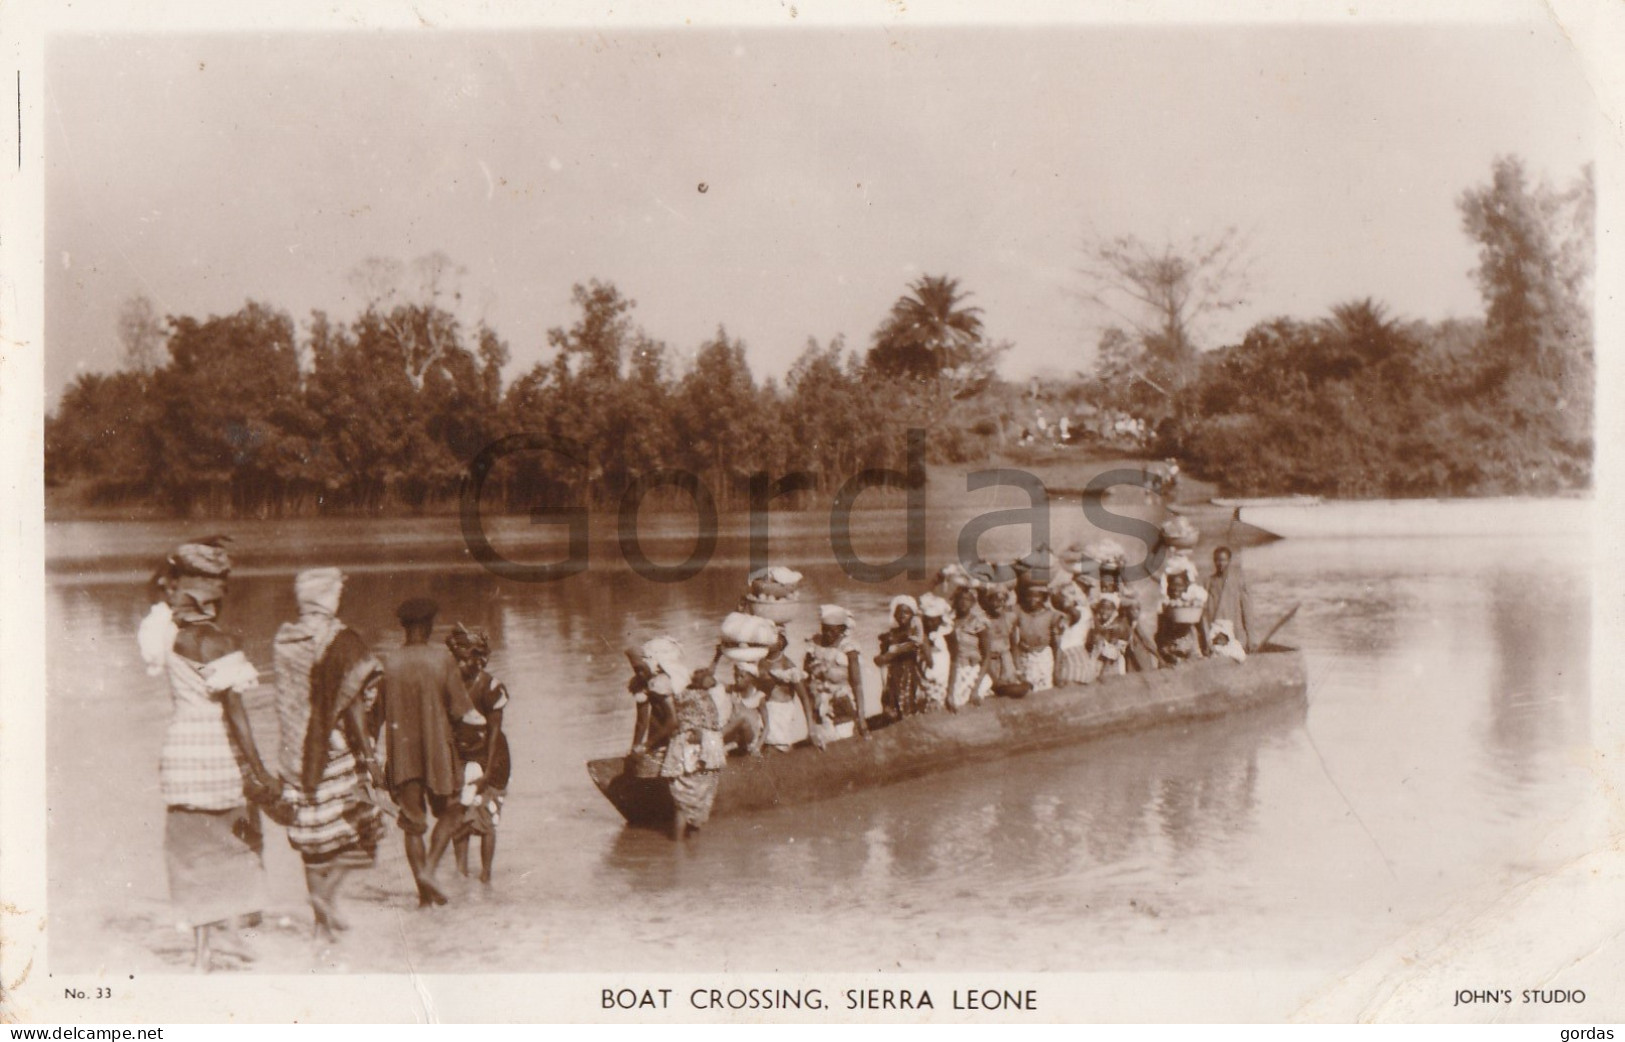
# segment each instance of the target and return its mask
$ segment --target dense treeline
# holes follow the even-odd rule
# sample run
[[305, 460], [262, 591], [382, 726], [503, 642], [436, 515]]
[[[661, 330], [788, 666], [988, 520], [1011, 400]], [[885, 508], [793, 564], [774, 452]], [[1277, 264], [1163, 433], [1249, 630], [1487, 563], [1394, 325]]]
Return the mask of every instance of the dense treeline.
[[[635, 323], [633, 302], [607, 281], [574, 287], [575, 324], [549, 331], [550, 358], [504, 384], [509, 347], [492, 328], [465, 329], [434, 292], [414, 303], [383, 293], [352, 323], [315, 314], [301, 331], [289, 315], [255, 302], [224, 318], [159, 317], [139, 300], [119, 319], [127, 366], [117, 373], [80, 375], [46, 421], [46, 482], [77, 502], [222, 517], [441, 509], [455, 502], [472, 458], [509, 434], [537, 435], [566, 450], [504, 456], [487, 481], [488, 507], [516, 511], [551, 505], [614, 503], [637, 477], [678, 469], [698, 475], [723, 507], [744, 503], [751, 474], [806, 472], [826, 494], [866, 467], [904, 468], [908, 428], [926, 428], [931, 462], [985, 461], [1043, 408], [997, 377], [996, 360], [1009, 345], [990, 343], [955, 279], [926, 275], [900, 297], [863, 352], [810, 341], [782, 383], [753, 376], [742, 344], [722, 329], [682, 360]], [[1105, 331], [1094, 374], [1048, 396], [1076, 416], [1127, 417], [1156, 429], [1155, 448], [1233, 494], [1316, 493], [1347, 497], [1551, 492], [1589, 485], [1593, 447], [1593, 337], [1590, 307], [1594, 196], [1589, 170], [1564, 192], [1532, 183], [1516, 159], [1499, 160], [1490, 183], [1462, 194], [1463, 229], [1479, 244], [1484, 319], [1433, 324], [1397, 320], [1371, 299], [1340, 305], [1323, 320], [1275, 319], [1255, 325], [1238, 344], [1200, 351], [1196, 320], [1241, 301], [1239, 244], [1232, 236], [1155, 249], [1127, 237], [1096, 245], [1091, 300], [1139, 302], [1143, 320]], [[450, 262], [436, 254], [424, 259], [434, 287]]]
[[1185, 459], [1192, 470], [1231, 491], [1249, 494], [1315, 493], [1346, 497], [1550, 493], [1589, 486], [1593, 453], [1594, 350], [1591, 311], [1594, 194], [1590, 170], [1564, 192], [1531, 183], [1519, 161], [1502, 158], [1494, 167], [1492, 183], [1464, 192], [1459, 204], [1465, 230], [1481, 247], [1476, 277], [1487, 308], [1483, 322], [1433, 324], [1396, 321], [1371, 299], [1345, 304], [1321, 321], [1278, 319], [1256, 325], [1240, 343], [1202, 355], [1195, 376], [1173, 398], [1169, 415], [1159, 429], [1161, 451]]
[[[348, 325], [316, 313], [302, 336], [288, 315], [256, 302], [229, 316], [144, 323], [146, 335], [126, 344], [132, 365], [114, 374], [83, 374], [68, 388], [46, 427], [47, 482], [75, 487], [83, 503], [154, 507], [181, 514], [268, 516], [296, 513], [376, 513], [443, 507], [455, 502], [471, 458], [508, 434], [539, 434], [566, 451], [518, 453], [502, 459], [485, 485], [487, 499], [501, 509], [616, 501], [637, 476], [678, 468], [699, 475], [723, 506], [745, 502], [751, 473], [810, 472], [818, 489], [830, 490], [865, 467], [904, 467], [908, 426], [940, 427], [953, 419], [959, 401], [979, 393], [997, 349], [980, 343], [979, 326], [966, 335], [954, 280], [926, 277], [900, 303], [922, 307], [958, 339], [935, 354], [920, 342], [921, 322], [909, 323], [910, 348], [941, 363], [903, 372], [869, 363], [896, 354], [886, 327], [868, 355], [810, 341], [782, 384], [755, 379], [742, 344], [720, 328], [678, 373], [669, 349], [635, 324], [632, 301], [607, 282], [575, 286], [576, 324], [548, 332], [551, 357], [503, 386], [509, 347], [488, 327], [465, 333], [452, 314], [432, 303], [373, 306]], [[958, 438], [935, 440], [934, 458], [952, 458]]]

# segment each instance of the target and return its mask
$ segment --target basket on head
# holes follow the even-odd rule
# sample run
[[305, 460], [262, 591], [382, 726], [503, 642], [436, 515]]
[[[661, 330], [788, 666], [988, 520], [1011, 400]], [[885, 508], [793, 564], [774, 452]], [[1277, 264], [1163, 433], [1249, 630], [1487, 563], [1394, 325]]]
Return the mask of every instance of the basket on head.
[[780, 624], [788, 623], [799, 615], [803, 605], [801, 601], [777, 600], [761, 600], [747, 596], [746, 603], [751, 614]]

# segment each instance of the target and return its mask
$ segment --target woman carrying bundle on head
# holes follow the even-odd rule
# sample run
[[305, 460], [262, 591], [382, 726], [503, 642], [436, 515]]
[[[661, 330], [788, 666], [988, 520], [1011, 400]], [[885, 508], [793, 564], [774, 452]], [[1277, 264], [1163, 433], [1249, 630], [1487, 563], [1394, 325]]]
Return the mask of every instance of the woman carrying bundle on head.
[[242, 923], [265, 907], [266, 887], [262, 858], [263, 838], [258, 813], [244, 801], [247, 792], [257, 801], [275, 802], [281, 795], [281, 783], [261, 762], [241, 695], [258, 685], [257, 673], [239, 649], [237, 640], [219, 627], [218, 618], [232, 564], [219, 536], [179, 545], [155, 578], [163, 595], [140, 626], [137, 639], [149, 671], [168, 675], [172, 715], [165, 734], [159, 764], [160, 791], [167, 808], [164, 847], [171, 900], [195, 935], [194, 967], [208, 973], [216, 950], [246, 960], [254, 958], [237, 933]]
[[1014, 619], [1012, 647], [1019, 676], [1034, 691], [1043, 691], [1054, 687], [1054, 672], [1060, 638], [1066, 625], [1065, 617], [1051, 607], [1048, 587], [1034, 577], [1025, 574], [1018, 588], [1019, 607]]
[[277, 696], [276, 704], [281, 740], [279, 763], [295, 813], [286, 828], [290, 845], [301, 854], [317, 939], [331, 940], [348, 925], [339, 912], [338, 893], [343, 877], [352, 869], [372, 868], [384, 828], [381, 811], [363, 785], [367, 781], [378, 788], [385, 785], [365, 718], [376, 701], [383, 668], [363, 640], [337, 618], [345, 577], [336, 567], [299, 572], [294, 583], [299, 619], [280, 626], [273, 643]]
[[1202, 611], [1207, 599], [1206, 590], [1194, 582], [1195, 567], [1186, 556], [1168, 558], [1163, 577], [1163, 595], [1158, 617], [1155, 642], [1158, 654], [1164, 663], [1177, 663], [1205, 657], [1208, 653], [1206, 634], [1202, 621]]
[[650, 668], [649, 693], [658, 697], [669, 697], [673, 714], [663, 725], [651, 721], [647, 737], [649, 750], [660, 750], [659, 776], [667, 780], [674, 806], [672, 837], [679, 841], [708, 821], [726, 756], [722, 734], [723, 721], [715, 697], [716, 680], [710, 669], [689, 670], [680, 642], [665, 635], [649, 641], [642, 646], [642, 657]]

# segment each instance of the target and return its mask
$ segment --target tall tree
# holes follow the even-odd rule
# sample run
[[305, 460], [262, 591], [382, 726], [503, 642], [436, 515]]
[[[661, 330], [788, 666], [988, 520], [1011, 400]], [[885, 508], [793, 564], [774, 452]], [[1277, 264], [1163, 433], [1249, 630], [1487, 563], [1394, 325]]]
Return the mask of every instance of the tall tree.
[[1250, 258], [1238, 232], [1233, 227], [1216, 235], [1198, 235], [1182, 242], [1149, 243], [1135, 236], [1093, 237], [1085, 242], [1079, 297], [1104, 327], [1097, 359], [1097, 375], [1119, 389], [1133, 378], [1171, 397], [1193, 377], [1209, 320], [1244, 305], [1250, 291]]
[[1520, 370], [1533, 373], [1556, 387], [1561, 408], [1589, 430], [1591, 409], [1593, 349], [1591, 293], [1595, 251], [1593, 174], [1589, 165], [1566, 191], [1558, 191], [1544, 183], [1532, 184], [1521, 160], [1504, 156], [1494, 161], [1491, 183], [1465, 191], [1459, 201], [1465, 231], [1479, 243], [1479, 263], [1474, 273], [1486, 305], [1486, 343], [1495, 376], [1505, 379]]
[[879, 375], [927, 379], [969, 366], [976, 367], [984, 354], [981, 308], [964, 305], [970, 294], [961, 290], [957, 278], [926, 275], [910, 283], [910, 291], [895, 301], [888, 316], [875, 333], [867, 364]]
[[165, 362], [167, 334], [166, 324], [149, 298], [143, 295], [127, 299], [119, 310], [117, 325], [124, 366], [133, 372], [149, 375]]

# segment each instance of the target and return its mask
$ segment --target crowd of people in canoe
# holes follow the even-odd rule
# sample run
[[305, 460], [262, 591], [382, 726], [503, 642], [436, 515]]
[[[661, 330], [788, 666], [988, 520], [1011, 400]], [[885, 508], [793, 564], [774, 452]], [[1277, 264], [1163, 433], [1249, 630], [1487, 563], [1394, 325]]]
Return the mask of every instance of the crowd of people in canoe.
[[[339, 617], [345, 577], [336, 567], [300, 571], [292, 584], [297, 613], [271, 636], [277, 733], [274, 767], [261, 756], [243, 699], [261, 683], [240, 638], [218, 624], [232, 563], [223, 537], [184, 542], [168, 555], [154, 578], [159, 594], [136, 638], [149, 674], [168, 678], [172, 711], [159, 759], [160, 790], [167, 809], [164, 846], [172, 903], [195, 935], [197, 966], [207, 970], [216, 950], [249, 958], [237, 928], [266, 907], [261, 814], [282, 825], [303, 862], [315, 936], [329, 941], [346, 928], [337, 895], [348, 873], [373, 866], [388, 816], [398, 823], [420, 906], [447, 903], [437, 867], [449, 848], [465, 876], [472, 837], [480, 837], [480, 879], [489, 883], [512, 761], [502, 723], [509, 692], [489, 671], [490, 642], [484, 633], [458, 623], [440, 643], [433, 639], [438, 605], [418, 596], [398, 606], [402, 643], [376, 653]], [[1250, 649], [1250, 605], [1237, 562], [1221, 546], [1205, 585], [1184, 549], [1196, 536], [1174, 525], [1152, 612], [1123, 580], [1125, 552], [1109, 539], [1056, 555], [1044, 549], [1011, 564], [948, 565], [930, 591], [893, 598], [874, 662], [881, 668], [880, 715], [891, 722], [930, 711], [959, 712], [983, 702], [1214, 655], [1242, 661]], [[839, 604], [824, 604], [800, 662], [792, 660], [786, 622], [798, 615], [800, 574], [778, 566], [753, 574], [738, 610], [726, 616], [709, 662], [693, 667], [678, 640], [660, 636], [629, 652], [637, 713], [627, 771], [669, 784], [674, 806], [673, 833], [680, 838], [707, 821], [727, 756], [784, 753], [805, 739], [816, 748], [868, 734], [871, 718], [851, 613]]]
[[339, 617], [345, 577], [337, 568], [311, 568], [296, 575], [293, 592], [298, 614], [271, 635], [277, 740], [272, 764], [259, 751], [244, 699], [260, 685], [260, 672], [245, 655], [243, 641], [218, 623], [232, 565], [223, 536], [184, 542], [169, 554], [154, 578], [160, 596], [137, 630], [137, 641], [149, 674], [168, 678], [172, 711], [160, 755], [159, 779], [166, 810], [164, 849], [171, 900], [181, 921], [194, 931], [196, 968], [207, 972], [218, 952], [246, 961], [254, 957], [238, 931], [267, 907], [261, 815], [285, 826], [289, 842], [303, 862], [315, 936], [326, 943], [348, 926], [337, 902], [341, 882], [352, 870], [373, 868], [387, 815], [398, 823], [420, 907], [448, 902], [436, 875], [441, 857], [452, 848], [461, 874], [468, 875], [470, 842], [480, 838], [480, 880], [489, 884], [512, 761], [502, 723], [509, 692], [487, 669], [491, 643], [483, 631], [459, 624], [439, 643], [432, 639], [439, 605], [425, 597], [410, 598], [396, 609], [403, 640], [375, 654]]
[[[1251, 601], [1233, 551], [1219, 546], [1205, 582], [1188, 551], [1196, 542], [1195, 527], [1178, 517], [1165, 528], [1166, 554], [1150, 611], [1124, 581], [1125, 551], [1107, 539], [1056, 554], [1043, 548], [1011, 564], [946, 565], [928, 591], [894, 597], [873, 661], [881, 669], [880, 718], [893, 722], [920, 713], [959, 712], [993, 697], [1017, 698], [1060, 685], [1089, 685], [1109, 676], [1171, 667], [1210, 655], [1242, 663], [1251, 649]], [[727, 755], [783, 754], [805, 738], [814, 748], [869, 734], [871, 717], [851, 611], [834, 602], [818, 607], [818, 626], [799, 661], [792, 658], [786, 625], [798, 612], [800, 573], [774, 566], [754, 573], [739, 607], [722, 621], [718, 641], [704, 665], [691, 661], [679, 641], [662, 635], [626, 652], [633, 674], [627, 688], [638, 706], [626, 770], [639, 778], [667, 780], [674, 805], [672, 833], [679, 840], [707, 821]]]

